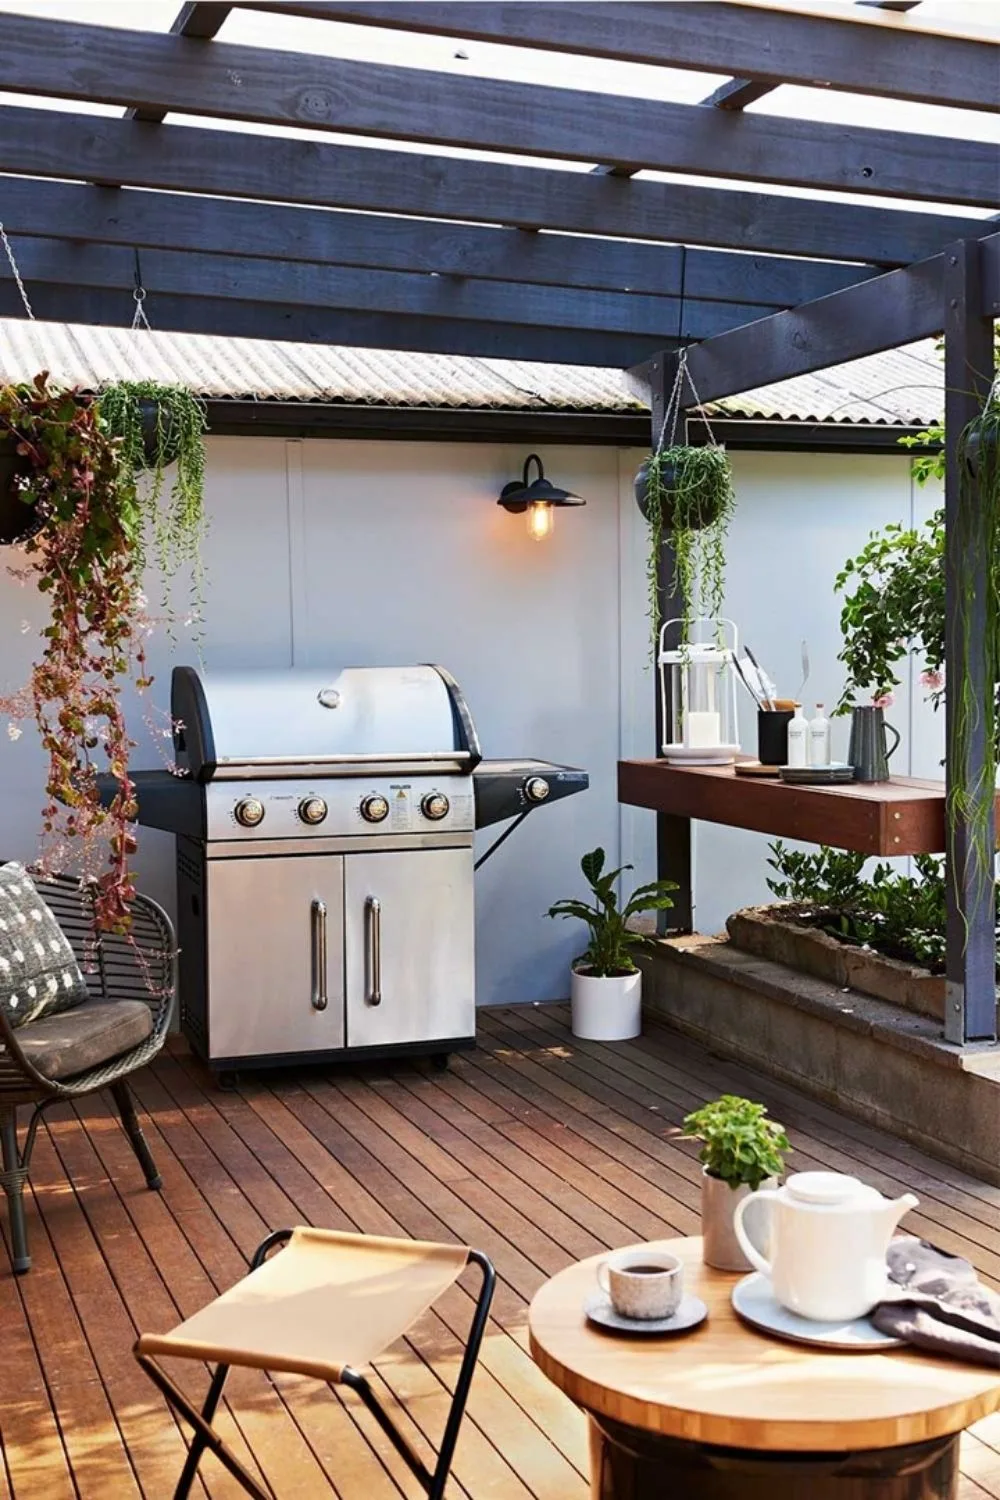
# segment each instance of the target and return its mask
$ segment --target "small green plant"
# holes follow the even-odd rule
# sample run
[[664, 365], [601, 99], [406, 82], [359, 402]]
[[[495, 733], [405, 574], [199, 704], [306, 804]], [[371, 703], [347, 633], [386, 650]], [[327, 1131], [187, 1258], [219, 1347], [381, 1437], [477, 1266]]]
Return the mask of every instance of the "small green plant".
[[866, 856], [821, 847], [814, 853], [791, 850], [778, 840], [770, 846], [769, 864], [779, 878], [767, 878], [768, 887], [777, 898], [790, 902], [796, 910], [790, 915], [839, 939], [871, 948], [887, 956], [920, 964], [936, 972], [942, 968], [945, 956], [946, 886], [942, 860], [929, 854], [914, 857], [918, 878], [897, 872], [889, 863], [878, 863], [867, 877], [863, 874]]
[[725, 542], [736, 503], [730, 461], [724, 449], [714, 443], [696, 447], [679, 444], [659, 449], [644, 462], [639, 481], [644, 487], [643, 505], [650, 532], [647, 571], [653, 650], [655, 656], [662, 619], [659, 598], [659, 561], [663, 545], [669, 542], [674, 556], [674, 593], [682, 602], [682, 641], [689, 641], [691, 624], [699, 615], [715, 620], [722, 613], [725, 585]]
[[581, 869], [593, 895], [593, 905], [578, 899], [560, 900], [549, 909], [547, 916], [576, 918], [587, 925], [591, 937], [587, 948], [573, 966], [595, 977], [613, 977], [635, 972], [636, 966], [631, 956], [633, 950], [652, 943], [652, 938], [627, 926], [630, 919], [645, 912], [669, 909], [673, 903], [670, 893], [677, 889], [675, 882], [660, 880], [638, 887], [624, 905], [620, 905], [615, 887], [618, 877], [633, 866], [627, 865], [604, 872], [605, 851], [600, 847], [582, 856]]
[[746, 1184], [755, 1192], [767, 1178], [780, 1176], [784, 1167], [784, 1156], [792, 1150], [784, 1126], [768, 1117], [765, 1106], [735, 1095], [727, 1094], [687, 1115], [683, 1121], [681, 1135], [704, 1142], [698, 1157], [711, 1176], [721, 1179], [734, 1189]]

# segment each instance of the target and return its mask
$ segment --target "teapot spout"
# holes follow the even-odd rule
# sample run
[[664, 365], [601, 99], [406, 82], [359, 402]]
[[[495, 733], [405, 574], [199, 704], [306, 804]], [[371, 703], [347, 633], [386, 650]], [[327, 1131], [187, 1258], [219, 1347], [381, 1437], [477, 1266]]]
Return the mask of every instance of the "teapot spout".
[[897, 1199], [885, 1202], [882, 1211], [883, 1227], [886, 1243], [888, 1243], [905, 1213], [918, 1205], [919, 1199], [911, 1193], [906, 1193]]

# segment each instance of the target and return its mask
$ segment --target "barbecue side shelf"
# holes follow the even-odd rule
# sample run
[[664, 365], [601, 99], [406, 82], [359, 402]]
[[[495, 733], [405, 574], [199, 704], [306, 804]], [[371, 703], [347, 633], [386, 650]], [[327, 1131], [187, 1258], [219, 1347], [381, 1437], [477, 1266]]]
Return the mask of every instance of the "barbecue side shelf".
[[699, 820], [879, 856], [945, 852], [945, 787], [942, 781], [897, 777], [880, 784], [853, 783], [828, 787], [789, 785], [777, 780], [737, 775], [732, 766], [671, 766], [663, 760], [626, 760], [618, 764], [618, 798], [621, 803], [646, 808], [675, 817]]

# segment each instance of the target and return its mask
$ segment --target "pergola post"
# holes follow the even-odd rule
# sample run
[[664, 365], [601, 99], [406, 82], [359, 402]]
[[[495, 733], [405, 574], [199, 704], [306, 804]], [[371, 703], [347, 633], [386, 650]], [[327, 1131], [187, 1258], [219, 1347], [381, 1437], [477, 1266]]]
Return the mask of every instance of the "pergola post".
[[[672, 908], [657, 914], [657, 929], [659, 936], [693, 931], [694, 900], [693, 889], [691, 819], [658, 811], [656, 820], [657, 878], [671, 880], [677, 885]], [[678, 365], [678, 355], [664, 352], [654, 357], [643, 372], [648, 381], [651, 412], [651, 449], [655, 452], [663, 427], [665, 410], [675, 381]], [[675, 556], [671, 544], [664, 542], [657, 561], [658, 603], [660, 620], [664, 621], [683, 613], [683, 601], [675, 590]], [[656, 658], [658, 647], [654, 652], [653, 669], [655, 690], [656, 757], [663, 758], [663, 744], [673, 735], [671, 705], [661, 692], [661, 676]]]
[[[962, 482], [959, 464], [959, 440], [963, 430], [981, 413], [993, 375], [993, 322], [985, 313], [981, 281], [981, 245], [964, 239], [951, 246], [944, 254], [946, 483], [945, 513], [947, 732], [946, 780], [949, 811], [947, 822], [947, 970], [946, 1039], [960, 1045], [972, 1040], [996, 1040], [996, 986], [995, 883], [992, 857], [985, 868], [976, 856], [969, 830], [984, 826], [989, 829], [991, 851], [995, 846], [995, 777], [984, 773], [993, 764], [982, 707], [996, 691], [986, 637], [987, 602], [995, 560], [983, 542], [976, 520], [980, 501], [976, 485]], [[963, 698], [980, 710], [973, 714], [965, 764], [954, 764], [952, 733]], [[962, 626], [963, 611], [971, 614], [971, 625]]]

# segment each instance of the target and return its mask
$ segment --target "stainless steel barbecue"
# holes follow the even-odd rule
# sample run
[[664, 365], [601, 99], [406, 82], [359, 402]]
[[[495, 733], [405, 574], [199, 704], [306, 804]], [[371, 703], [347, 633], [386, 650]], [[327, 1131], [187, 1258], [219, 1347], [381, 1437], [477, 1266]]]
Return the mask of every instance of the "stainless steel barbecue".
[[181, 1024], [194, 1049], [217, 1071], [392, 1052], [430, 1052], [443, 1061], [451, 1050], [475, 1043], [473, 844], [475, 828], [517, 816], [588, 786], [586, 772], [537, 761], [483, 761], [473, 721], [457, 682], [440, 666], [202, 675], [189, 666], [174, 669], [171, 706], [177, 772], [141, 772], [136, 776], [140, 823], [176, 833]]

